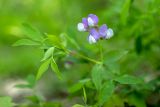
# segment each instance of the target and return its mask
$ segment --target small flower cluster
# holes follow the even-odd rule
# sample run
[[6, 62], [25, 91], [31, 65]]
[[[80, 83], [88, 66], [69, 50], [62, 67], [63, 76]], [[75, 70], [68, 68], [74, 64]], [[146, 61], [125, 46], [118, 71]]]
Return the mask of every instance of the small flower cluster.
[[99, 39], [108, 39], [112, 37], [113, 35], [113, 30], [111, 28], [107, 28], [107, 25], [105, 24], [101, 25], [103, 26], [98, 27], [98, 18], [97, 16], [93, 14], [89, 14], [87, 18], [82, 18], [82, 22], [80, 24], [79, 22], [77, 27], [79, 31], [88, 32], [89, 32], [88, 40], [90, 44], [96, 43]]

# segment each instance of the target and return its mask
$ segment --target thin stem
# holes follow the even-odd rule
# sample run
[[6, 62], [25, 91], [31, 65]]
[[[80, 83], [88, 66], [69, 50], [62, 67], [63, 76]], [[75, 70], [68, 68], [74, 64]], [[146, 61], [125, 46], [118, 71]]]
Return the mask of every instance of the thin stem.
[[69, 49], [69, 53], [77, 56], [87, 60], [93, 62], [97, 64], [101, 64], [102, 62], [92, 59], [79, 53], [73, 52], [72, 53]]
[[103, 62], [103, 51], [102, 42], [100, 40], [99, 45], [99, 49], [101, 62]]

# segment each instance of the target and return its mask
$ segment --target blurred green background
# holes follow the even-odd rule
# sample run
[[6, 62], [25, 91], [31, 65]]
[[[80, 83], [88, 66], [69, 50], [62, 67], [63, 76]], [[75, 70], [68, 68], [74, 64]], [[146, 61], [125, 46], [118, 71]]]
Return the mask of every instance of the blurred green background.
[[[12, 47], [13, 43], [24, 36], [21, 30], [21, 23], [28, 23], [40, 30], [43, 33], [58, 35], [65, 33], [72, 38], [75, 39], [81, 48], [82, 52], [93, 58], [96, 58], [97, 47], [92, 46], [88, 44], [87, 39], [88, 33], [82, 33], [77, 31], [77, 25], [81, 20], [81, 18], [86, 16], [91, 13], [96, 14], [100, 19], [99, 25], [105, 23], [114, 30], [115, 35], [111, 40], [103, 42], [104, 46], [105, 52], [109, 52], [111, 50], [129, 50], [129, 54], [125, 56], [125, 58], [119, 62], [121, 72], [126, 73], [130, 73], [142, 77], [145, 81], [150, 82], [153, 89], [144, 94], [146, 102], [150, 105], [158, 105], [158, 101], [160, 101], [160, 62], [160, 26], [159, 28], [160, 20], [160, 0], [0, 0], [0, 84], [0, 88], [2, 89], [5, 82], [14, 79], [14, 80], [26, 78], [30, 73], [35, 75], [40, 64], [39, 62], [43, 55], [43, 50], [36, 47], [29, 47], [25, 46], [19, 47]], [[55, 90], [51, 92], [55, 97], [59, 96], [64, 97], [60, 94], [65, 94], [67, 83], [69, 84], [74, 83], [81, 78], [89, 76], [89, 68], [87, 64], [79, 63], [72, 64], [70, 68], [65, 68], [65, 63], [59, 62], [59, 65], [66, 78], [61, 83], [55, 76], [51, 76], [50, 73], [47, 74], [43, 77], [48, 79], [41, 81], [42, 82], [51, 81], [47, 84], [51, 89]], [[44, 89], [45, 94], [47, 97], [52, 96], [48, 91], [50, 89]], [[0, 89], [0, 95], [5, 95]], [[54, 92], [58, 93], [56, 96]]]

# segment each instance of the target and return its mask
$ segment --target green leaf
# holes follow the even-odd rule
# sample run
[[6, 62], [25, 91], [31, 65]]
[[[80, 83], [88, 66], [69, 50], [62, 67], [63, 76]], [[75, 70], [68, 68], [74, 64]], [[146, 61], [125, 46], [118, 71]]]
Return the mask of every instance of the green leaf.
[[85, 107], [85, 106], [78, 104], [76, 104], [71, 107]]
[[113, 82], [112, 81], [109, 81], [105, 82], [101, 91], [100, 90], [99, 100], [99, 104], [102, 105], [104, 104], [102, 103], [105, 103], [108, 99], [109, 101], [109, 99], [112, 95], [114, 91], [115, 87]]
[[123, 4], [120, 17], [121, 19], [122, 24], [124, 24], [125, 25], [127, 21], [127, 18], [129, 14], [129, 9], [131, 4], [131, 0], [125, 0], [124, 4]]
[[81, 88], [82, 90], [83, 84], [81, 83], [76, 83], [76, 84], [70, 87], [68, 91], [70, 92], [68, 93], [74, 93], [80, 90]]
[[23, 33], [28, 37], [33, 40], [38, 41], [43, 41], [44, 38], [43, 37], [41, 33], [36, 29], [31, 26], [31, 25], [24, 23], [25, 24], [21, 24], [23, 25], [22, 28]]
[[87, 97], [85, 87], [83, 87], [83, 94], [84, 98], [83, 96], [85, 104], [87, 103]]
[[143, 83], [143, 80], [137, 77], [136, 77], [129, 75], [123, 75], [121, 76], [114, 79], [114, 80], [122, 84], [139, 84]]
[[52, 56], [54, 49], [54, 47], [50, 47], [45, 53], [44, 56], [41, 61], [43, 61], [47, 59], [51, 56]]
[[60, 37], [55, 35], [47, 35], [48, 37], [49, 42], [54, 46], [60, 49], [65, 50], [65, 48], [62, 43], [62, 41]]
[[28, 45], [32, 45], [30, 46], [35, 45], [40, 45], [40, 43], [27, 39], [21, 39], [17, 41], [13, 44], [13, 46], [17, 46]]
[[107, 55], [103, 58], [105, 59], [104, 62], [106, 65], [111, 63], [112, 61], [112, 63], [118, 61], [119, 60], [129, 52], [127, 51], [112, 51], [105, 54]]
[[39, 80], [44, 73], [45, 72], [46, 72], [49, 66], [51, 59], [50, 59], [46, 60], [46, 61], [42, 63], [38, 71], [36, 78], [36, 80]]
[[120, 72], [120, 67], [118, 63], [112, 62], [111, 63], [107, 63], [107, 68], [110, 70], [107, 72], [111, 72], [115, 74], [119, 74]]
[[51, 67], [54, 72], [55, 72], [59, 79], [63, 79], [62, 78], [61, 72], [60, 72], [56, 63], [54, 59], [52, 57], [51, 63]]
[[6, 96], [4, 97], [0, 97], [0, 106], [3, 107], [13, 107], [13, 105], [11, 97]]
[[102, 65], [95, 65], [92, 70], [91, 74], [92, 80], [97, 90], [100, 90], [101, 89], [102, 81], [102, 72], [103, 70]]

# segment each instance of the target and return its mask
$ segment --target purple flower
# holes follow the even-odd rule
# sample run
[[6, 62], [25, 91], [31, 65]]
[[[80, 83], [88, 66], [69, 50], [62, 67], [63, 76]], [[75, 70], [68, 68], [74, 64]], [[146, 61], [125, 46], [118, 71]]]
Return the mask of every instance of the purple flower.
[[88, 25], [92, 27], [92, 26], [96, 26], [98, 23], [98, 17], [97, 16], [93, 14], [89, 14], [87, 19], [88, 21]]
[[98, 24], [98, 18], [97, 16], [93, 14], [89, 14], [87, 18], [82, 18], [82, 22], [80, 24], [79, 22], [77, 27], [79, 31], [86, 31], [90, 33], [88, 37], [88, 40], [90, 44], [96, 43], [99, 39], [108, 39], [112, 37], [113, 35], [114, 34], [112, 29], [107, 27], [106, 23], [105, 25], [104, 23], [103, 25], [99, 27]]
[[78, 23], [78, 26], [77, 27], [79, 31], [87, 31], [88, 29], [88, 23], [87, 18], [82, 18], [82, 23]]
[[100, 37], [100, 35], [98, 31], [96, 30], [98, 29], [92, 28], [90, 30], [90, 34], [88, 40], [90, 44], [95, 43], [96, 43], [96, 42]]
[[102, 38], [108, 39], [112, 37], [113, 35], [113, 31], [110, 27], [108, 30], [106, 24], [105, 24], [103, 25], [99, 28], [99, 33]]
[[104, 25], [100, 26], [99, 30], [99, 34], [100, 34], [102, 38], [106, 38], [107, 34], [107, 28], [106, 24], [102, 24]]

